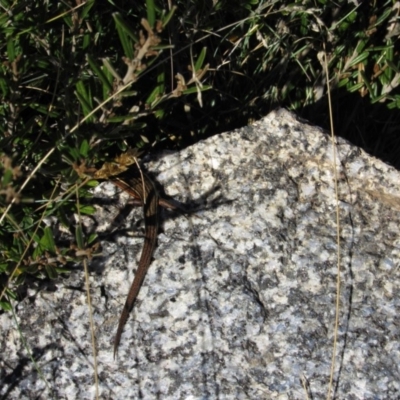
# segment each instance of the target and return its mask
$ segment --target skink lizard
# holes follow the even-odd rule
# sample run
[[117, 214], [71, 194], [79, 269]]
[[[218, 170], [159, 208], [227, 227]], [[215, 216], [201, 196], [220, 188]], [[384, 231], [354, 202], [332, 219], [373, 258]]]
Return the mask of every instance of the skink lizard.
[[156, 244], [159, 224], [158, 217], [159, 205], [173, 209], [176, 208], [173, 204], [166, 200], [159, 197], [157, 190], [151, 179], [138, 171], [126, 179], [118, 177], [112, 178], [110, 181], [140, 202], [143, 206], [145, 222], [145, 239], [140, 259], [136, 273], [130, 289], [122, 312], [120, 318], [114, 343], [114, 358], [115, 358], [124, 326], [127, 320], [151, 262], [152, 257]]

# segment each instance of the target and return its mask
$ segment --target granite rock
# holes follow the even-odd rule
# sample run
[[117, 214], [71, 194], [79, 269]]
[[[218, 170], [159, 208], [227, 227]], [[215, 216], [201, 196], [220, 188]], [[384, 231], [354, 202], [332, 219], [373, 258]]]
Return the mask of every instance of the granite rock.
[[[281, 109], [247, 127], [215, 136], [175, 154], [164, 154], [144, 166], [161, 185], [167, 195], [186, 205], [187, 215], [167, 210], [161, 212], [161, 229], [153, 261], [123, 333], [117, 359], [113, 360], [113, 342], [120, 313], [136, 269], [143, 241], [143, 216], [140, 209], [131, 210], [125, 204], [128, 198], [108, 182], [95, 189], [98, 212], [88, 226], [98, 231], [102, 239], [102, 257], [91, 262], [89, 279], [95, 329], [100, 399], [298, 399], [327, 397], [332, 359], [338, 272], [337, 205], [339, 210], [340, 260], [340, 311], [332, 397], [339, 399], [400, 399], [400, 269], [400, 173], [340, 138], [336, 144], [337, 198], [334, 181], [334, 153], [329, 135]], [[10, 399], [50, 398], [75, 399], [93, 399], [95, 395], [93, 357], [83, 267], [50, 288], [38, 284], [30, 288], [26, 299], [16, 306], [16, 314], [24, 339], [28, 343], [41, 373], [36, 372], [10, 314], [1, 314], [2, 340], [0, 397]]]

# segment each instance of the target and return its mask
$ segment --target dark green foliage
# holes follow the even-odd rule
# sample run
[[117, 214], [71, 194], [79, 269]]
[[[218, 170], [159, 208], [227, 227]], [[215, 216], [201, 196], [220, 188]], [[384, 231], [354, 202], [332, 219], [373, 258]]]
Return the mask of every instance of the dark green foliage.
[[[69, 269], [72, 264], [96, 253], [96, 238], [72, 223], [71, 214], [92, 214], [94, 209], [88, 202], [91, 187], [97, 183], [84, 177], [85, 166], [98, 166], [131, 146], [153, 151], [159, 148], [181, 148], [210, 135], [237, 127], [259, 118], [278, 105], [293, 109], [317, 123], [327, 126], [326, 85], [322, 54], [326, 50], [338, 132], [383, 157], [393, 163], [397, 162], [400, 97], [399, 12], [395, 1], [345, 1], [308, 0], [280, 1], [177, 1], [172, 9], [167, 9], [168, 2], [149, 0], [141, 2], [104, 2], [88, 1], [77, 8], [67, 2], [43, 2], [34, 1], [2, 2], [0, 21], [0, 117], [3, 122], [0, 126], [1, 171], [0, 198], [3, 215], [0, 226], [0, 289], [10, 284], [23, 282], [27, 273], [54, 278]], [[54, 235], [51, 216], [60, 221], [69, 233], [71, 245], [62, 244]], [[9, 308], [6, 298], [14, 295], [8, 288], [0, 303], [3, 308]]]

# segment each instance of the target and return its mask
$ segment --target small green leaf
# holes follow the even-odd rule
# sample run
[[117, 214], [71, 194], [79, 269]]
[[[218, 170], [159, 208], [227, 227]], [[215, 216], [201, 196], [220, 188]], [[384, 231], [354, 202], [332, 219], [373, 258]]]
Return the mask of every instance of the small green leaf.
[[87, 205], [79, 207], [79, 210], [81, 214], [92, 215], [96, 212], [96, 208], [92, 206], [88, 205]]
[[8, 170], [10, 169], [6, 170], [5, 170], [3, 175], [2, 184], [3, 188], [5, 188], [8, 184], [12, 182], [13, 175], [12, 170]]
[[90, 233], [88, 240], [88, 244], [90, 244], [96, 240], [98, 236], [96, 233], [92, 233], [91, 235]]
[[386, 61], [390, 68], [397, 73], [400, 73], [400, 69], [391, 61], [392, 60], [386, 59]]
[[16, 300], [18, 298], [17, 294], [13, 291], [7, 288], [6, 291], [6, 292], [9, 297], [10, 298], [14, 300]]
[[344, 78], [346, 79], [342, 79], [340, 82], [339, 80], [338, 87], [342, 87], [347, 85], [349, 81], [349, 79], [348, 78]]
[[90, 151], [90, 146], [87, 140], [85, 139], [84, 139], [81, 144], [79, 151], [80, 155], [86, 158], [88, 155], [89, 149]]
[[146, 0], [147, 16], [147, 20], [151, 28], [154, 28], [155, 18], [156, 20], [155, 13], [155, 9], [154, 0]]
[[5, 311], [11, 311], [12, 309], [12, 307], [10, 303], [6, 301], [0, 301], [0, 308], [1, 308]]
[[55, 271], [59, 274], [62, 273], [66, 274], [64, 273], [70, 273], [70, 269], [69, 269], [65, 267], [55, 267]]
[[49, 110], [48, 106], [46, 105], [39, 104], [35, 103], [29, 103], [29, 107], [47, 116], [56, 118], [57, 117], [59, 116], [57, 112]]
[[162, 22], [164, 28], [169, 22], [175, 12], [177, 8], [177, 6], [173, 6], [169, 12], [163, 19]]
[[165, 113], [166, 112], [162, 109], [159, 109], [155, 111], [154, 114], [155, 118], [160, 119], [164, 117]]
[[92, 180], [88, 181], [86, 185], [90, 187], [97, 187], [99, 185], [99, 181], [95, 180]]
[[376, 21], [376, 23], [372, 26], [377, 26], [379, 25], [386, 19], [390, 16], [392, 12], [392, 8], [388, 7], [384, 12]]
[[85, 19], [88, 14], [90, 10], [93, 6], [95, 4], [95, 0], [87, 0], [86, 5], [84, 6], [80, 15], [80, 17], [82, 20]]
[[9, 91], [9, 86], [6, 81], [5, 79], [0, 79], [0, 86], [3, 97], [6, 97], [8, 95]]
[[206, 91], [207, 90], [212, 89], [212, 86], [210, 85], [203, 85], [201, 88], [193, 87], [187, 89], [181, 92], [184, 94], [187, 94], [196, 93], [200, 90], [202, 92]]
[[98, 76], [101, 81], [108, 91], [112, 91], [112, 84], [108, 79], [100, 67], [94, 59], [88, 54], [87, 53], [86, 57], [89, 64], [94, 73]]
[[200, 70], [203, 66], [204, 61], [207, 51], [207, 47], [203, 47], [199, 55], [195, 64], [195, 71], [196, 71]]
[[138, 39], [134, 31], [125, 20], [121, 17], [120, 13], [117, 12], [112, 15], [117, 26], [118, 28], [118, 26], [122, 28], [130, 38], [136, 42], [138, 42]]
[[[373, 99], [376, 96], [375, 91], [371, 86], [364, 72], [365, 71], [360, 71], [360, 75], [371, 96]], [[375, 86], [376, 88], [376, 85]]]
[[92, 97], [89, 88], [89, 91], [87, 91], [87, 90], [84, 83], [82, 81], [78, 81], [78, 82], [76, 85], [77, 92], [84, 101], [88, 108], [92, 109]]
[[399, 110], [400, 106], [400, 97], [399, 95], [395, 95], [394, 98], [395, 99], [386, 106], [390, 109], [398, 108]]
[[361, 82], [347, 89], [351, 92], [354, 92], [359, 90], [360, 89], [365, 85], [363, 84], [365, 83]]
[[56, 249], [52, 231], [50, 228], [51, 227], [45, 227], [44, 230], [44, 234], [40, 241], [40, 244], [43, 248], [52, 252], [55, 253]]
[[[117, 81], [121, 81], [122, 79], [118, 73], [107, 58], [103, 58], [102, 60], [104, 68], [105, 67], [107, 75], [110, 76], [110, 73]], [[110, 82], [112, 81], [111, 79]]]
[[126, 57], [131, 60], [134, 58], [133, 47], [130, 38], [136, 42], [138, 41], [133, 31], [129, 26], [123, 19], [119, 13], [114, 13], [113, 16], [116, 26], [120, 40], [122, 46]]
[[164, 93], [165, 88], [164, 81], [165, 77], [164, 73], [162, 73], [158, 75], [157, 80], [159, 84], [155, 87], [146, 100], [146, 104], [153, 104], [154, 101], [159, 99]]
[[[6, 27], [7, 23], [7, 20], [9, 20], [9, 14], [6, 12], [5, 12], [0, 15], [0, 25], [2, 28]], [[10, 5], [8, 1], [4, 1], [3, 0], [2, 5], [4, 9], [9, 9]]]
[[368, 58], [369, 54], [369, 52], [367, 51], [363, 53], [354, 58], [350, 64], [349, 63], [348, 67], [351, 67], [360, 63]]
[[83, 233], [80, 225], [78, 225], [76, 226], [75, 235], [76, 241], [79, 249], [83, 249], [84, 247]]
[[17, 286], [21, 285], [25, 282], [26, 276], [26, 274], [22, 274], [18, 276], [17, 276], [15, 280], [15, 285]]
[[394, 58], [393, 59], [394, 53], [394, 47], [391, 43], [385, 50], [384, 55], [386, 62], [392, 62]]
[[132, 91], [133, 90], [129, 91], [124, 91], [121, 93], [120, 94], [121, 97], [128, 97], [137, 96], [138, 92], [136, 91]]
[[0, 264], [0, 272], [2, 273], [7, 271], [8, 263], [4, 263]]
[[85, 34], [83, 35], [82, 46], [81, 45], [82, 50], [84, 50], [88, 48], [88, 47], [91, 43], [91, 38], [90, 34]]
[[390, 68], [385, 68], [383, 72], [378, 77], [379, 81], [381, 84], [382, 85], [386, 85], [390, 84], [391, 81], [393, 76], [393, 70]]
[[387, 97], [387, 94], [385, 94], [378, 96], [374, 97], [371, 101], [372, 104], [376, 104], [375, 103], [379, 102]]
[[[63, 146], [60, 150], [61, 154], [63, 154], [62, 157], [63, 161], [69, 164], [71, 164], [74, 162], [78, 161], [80, 157], [80, 153], [79, 152], [75, 147], [71, 147]], [[71, 156], [72, 160], [69, 157], [69, 155]], [[68, 151], [69, 154], [67, 154]]]
[[13, 37], [9, 37], [7, 41], [7, 50], [8, 60], [9, 62], [13, 62], [14, 61], [16, 56], [15, 52], [15, 48], [14, 44], [15, 38]]
[[[74, 92], [78, 99], [82, 107], [83, 113], [86, 116], [90, 114], [93, 109], [91, 105], [91, 99], [87, 100], [85, 93], [82, 89], [82, 88], [79, 84], [80, 88], [80, 91], [76, 91]], [[85, 121], [89, 122], [94, 122], [95, 118], [92, 116]]]
[[367, 41], [365, 40], [360, 40], [357, 44], [355, 51], [358, 54], [362, 53], [362, 52], [364, 49], [367, 43]]
[[56, 279], [58, 276], [58, 274], [55, 267], [53, 265], [47, 264], [45, 267], [47, 274], [50, 279]]
[[34, 242], [39, 243], [40, 241], [40, 237], [36, 232], [32, 237]]

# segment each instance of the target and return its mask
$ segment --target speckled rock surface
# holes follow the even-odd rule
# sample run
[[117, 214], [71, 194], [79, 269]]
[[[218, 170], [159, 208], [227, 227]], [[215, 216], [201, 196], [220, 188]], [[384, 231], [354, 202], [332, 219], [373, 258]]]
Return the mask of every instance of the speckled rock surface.
[[[161, 212], [162, 227], [153, 261], [133, 311], [124, 330], [117, 360], [113, 360], [113, 341], [119, 316], [137, 264], [143, 242], [143, 218], [140, 209], [135, 209], [124, 224], [116, 227], [114, 219], [123, 212], [124, 194], [118, 201], [115, 187], [106, 183], [95, 189], [98, 199], [116, 199], [112, 204], [100, 205], [96, 225], [102, 234], [103, 258], [92, 262], [90, 280], [98, 359], [100, 398], [105, 399], [291, 399], [327, 398], [335, 318], [337, 264], [336, 207], [330, 138], [319, 129], [300, 122], [286, 110], [277, 110], [251, 126], [216, 136], [176, 154], [166, 156], [145, 165], [162, 185], [168, 195], [188, 205], [192, 211], [188, 217], [169, 211]], [[341, 140], [338, 144], [338, 191], [340, 218], [341, 286], [339, 327], [333, 396], [338, 399], [400, 399], [400, 269], [400, 173]], [[83, 273], [76, 272], [67, 280], [58, 282], [53, 290], [46, 288], [31, 289], [28, 298], [17, 307], [16, 313], [23, 333], [48, 384], [36, 373], [9, 314], [1, 314], [2, 342], [0, 395], [8, 399], [48, 398], [73, 399], [93, 399], [95, 395], [93, 360]]]

